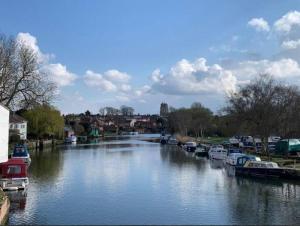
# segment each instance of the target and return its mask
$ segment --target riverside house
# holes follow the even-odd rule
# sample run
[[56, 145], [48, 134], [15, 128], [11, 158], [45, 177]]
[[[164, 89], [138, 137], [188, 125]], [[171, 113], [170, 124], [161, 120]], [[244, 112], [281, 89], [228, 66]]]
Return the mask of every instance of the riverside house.
[[14, 113], [11, 113], [9, 119], [9, 128], [11, 132], [11, 133], [15, 133], [19, 135], [21, 140], [26, 140], [27, 138], [27, 121], [22, 117]]
[[9, 110], [0, 104], [0, 163], [2, 163], [8, 161], [8, 148], [9, 130]]

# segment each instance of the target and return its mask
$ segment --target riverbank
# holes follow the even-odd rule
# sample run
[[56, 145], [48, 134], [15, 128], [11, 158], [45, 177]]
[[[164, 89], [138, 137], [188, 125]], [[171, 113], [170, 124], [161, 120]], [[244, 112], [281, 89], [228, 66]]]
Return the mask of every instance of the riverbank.
[[5, 225], [8, 219], [10, 204], [10, 202], [8, 198], [5, 193], [4, 193], [2, 189], [0, 189], [0, 223], [1, 225]]

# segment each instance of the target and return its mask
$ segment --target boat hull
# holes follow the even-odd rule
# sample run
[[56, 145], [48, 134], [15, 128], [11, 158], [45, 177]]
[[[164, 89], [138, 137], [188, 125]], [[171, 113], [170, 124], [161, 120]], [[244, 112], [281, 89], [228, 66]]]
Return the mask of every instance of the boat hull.
[[23, 190], [28, 186], [29, 182], [28, 176], [24, 178], [4, 178], [0, 179], [0, 184], [1, 188], [5, 191], [22, 190]]
[[299, 170], [284, 168], [260, 168], [236, 167], [236, 168], [235, 172], [237, 176], [245, 176], [261, 178], [277, 178], [286, 179], [299, 180], [300, 178], [300, 172]]

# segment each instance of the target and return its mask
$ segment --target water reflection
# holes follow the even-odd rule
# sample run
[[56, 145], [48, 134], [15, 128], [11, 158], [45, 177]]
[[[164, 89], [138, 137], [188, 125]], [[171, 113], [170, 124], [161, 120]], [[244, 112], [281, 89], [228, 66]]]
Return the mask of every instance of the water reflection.
[[42, 181], [51, 181], [55, 180], [58, 176], [63, 167], [63, 163], [64, 163], [63, 159], [64, 155], [61, 154], [61, 150], [59, 149], [45, 149], [42, 151], [34, 151], [31, 155], [32, 162], [29, 169], [29, 174], [30, 180], [32, 179]]
[[24, 210], [26, 206], [27, 190], [23, 190], [25, 191], [14, 191], [6, 192], [6, 194], [9, 198], [10, 202], [10, 211], [16, 212], [17, 211], [22, 211]]
[[95, 144], [69, 146], [63, 146], [54, 150], [32, 153], [32, 164], [29, 171], [30, 183], [27, 193], [22, 196], [20, 192], [14, 198], [10, 218], [10, 224], [275, 224], [296, 224], [300, 222], [297, 211], [300, 207], [300, 185], [281, 181], [246, 179], [234, 176], [234, 168], [224, 165], [222, 161], [216, 160], [211, 161], [205, 158], [195, 158], [194, 154], [185, 152], [176, 146], [162, 146], [130, 137], [126, 139], [105, 140]]

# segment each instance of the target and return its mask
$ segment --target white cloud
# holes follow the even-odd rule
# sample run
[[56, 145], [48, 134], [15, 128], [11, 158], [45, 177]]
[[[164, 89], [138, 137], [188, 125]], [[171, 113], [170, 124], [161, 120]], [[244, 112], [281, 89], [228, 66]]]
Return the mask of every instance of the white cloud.
[[262, 18], [252, 18], [248, 23], [248, 25], [252, 27], [257, 31], [262, 31], [266, 32], [270, 31], [270, 28], [268, 22]]
[[76, 75], [72, 73], [67, 70], [66, 66], [59, 63], [55, 64], [47, 64], [42, 67], [42, 71], [48, 75], [52, 81], [53, 81], [59, 86], [66, 86], [71, 84], [77, 77]]
[[125, 95], [117, 95], [116, 98], [118, 101], [123, 102], [129, 102], [130, 101], [130, 97], [129, 97]]
[[163, 79], [163, 75], [160, 73], [160, 69], [156, 69], [152, 72], [151, 79], [153, 82], [158, 82]]
[[193, 62], [190, 62], [184, 59], [178, 62], [170, 69], [169, 73], [153, 84], [153, 89], [163, 93], [169, 94], [182, 95], [190, 95], [212, 93], [228, 93], [235, 90], [237, 80], [230, 70], [225, 70], [220, 66], [216, 64], [209, 66], [206, 63], [206, 58], [200, 58]]
[[282, 48], [285, 49], [289, 50], [290, 49], [298, 49], [296, 48], [300, 47], [300, 39], [296, 40], [292, 40], [284, 41], [283, 42], [281, 45]]
[[37, 38], [28, 33], [25, 33], [19, 32], [16, 38], [17, 43], [21, 44], [29, 48], [36, 54], [38, 62], [40, 63], [44, 63], [48, 62], [51, 58], [55, 58], [53, 54], [46, 54], [42, 53], [37, 43]]
[[120, 86], [120, 90], [124, 92], [128, 92], [132, 90], [130, 89], [132, 89], [130, 85], [126, 84], [123, 84]]
[[87, 70], [84, 76], [84, 81], [86, 85], [92, 87], [96, 87], [104, 91], [117, 91], [117, 86], [110, 81], [104, 78], [103, 75], [94, 72], [90, 70]]
[[54, 59], [54, 55], [52, 54], [44, 54], [40, 49], [38, 45], [37, 38], [29, 33], [22, 33], [22, 32], [17, 35], [16, 39], [17, 43], [19, 43], [25, 46], [33, 51], [36, 55], [38, 63], [41, 65], [41, 72], [46, 74], [45, 75], [47, 76], [60, 87], [70, 85], [77, 77], [76, 75], [67, 70], [66, 66], [61, 64], [62, 63], [50, 63], [50, 59]]
[[136, 96], [140, 97], [147, 93], [149, 93], [151, 90], [151, 86], [147, 85], [145, 85], [143, 86], [139, 89], [135, 91]]
[[118, 71], [119, 70], [111, 69], [113, 70], [109, 70], [105, 72], [104, 71], [104, 76], [110, 81], [118, 82], [122, 83], [123, 82], [128, 82], [130, 80], [131, 76], [126, 73]]
[[276, 78], [283, 79], [296, 78], [300, 78], [300, 68], [298, 62], [292, 59], [286, 58], [285, 59], [281, 59], [276, 61], [265, 60], [255, 61], [248, 61], [240, 62], [237, 68], [233, 69], [232, 70], [233, 74], [238, 78], [239, 82], [252, 79], [260, 74], [262, 74], [266, 73], [271, 75], [275, 77]]
[[284, 33], [287, 33], [291, 31], [292, 27], [300, 25], [300, 12], [296, 11], [291, 11], [289, 12], [283, 16], [278, 20], [274, 23], [274, 27], [276, 31]]

